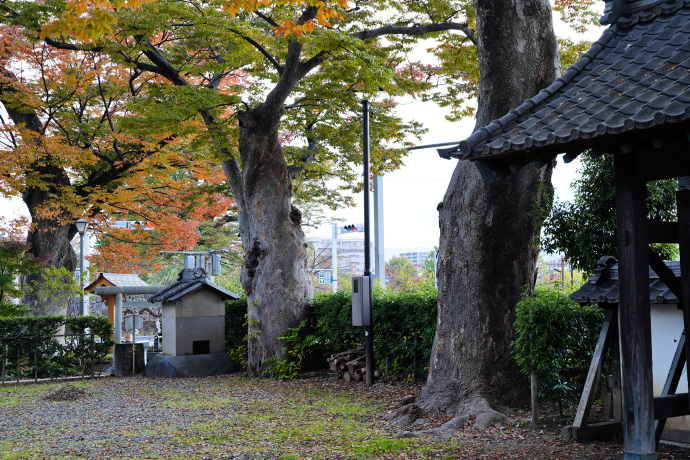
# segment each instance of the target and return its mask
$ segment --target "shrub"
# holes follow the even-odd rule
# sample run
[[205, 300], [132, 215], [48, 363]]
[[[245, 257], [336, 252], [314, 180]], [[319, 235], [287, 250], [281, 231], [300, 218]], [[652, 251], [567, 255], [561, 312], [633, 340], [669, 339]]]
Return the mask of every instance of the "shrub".
[[[53, 377], [57, 375], [63, 376], [78, 373], [84, 374], [91, 371], [93, 365], [102, 360], [114, 343], [112, 339], [112, 326], [106, 316], [86, 316], [66, 318], [62, 316], [32, 316], [0, 319], [0, 367], [9, 378], [41, 377], [48, 376]], [[75, 333], [62, 340], [61, 336], [55, 337], [63, 324], [69, 326]], [[94, 336], [86, 335], [83, 330], [88, 327]]]
[[[392, 377], [425, 378], [428, 368], [435, 329], [437, 310], [437, 292], [431, 281], [416, 289], [393, 293], [390, 289], [375, 287], [372, 293], [374, 321], [374, 350], [378, 367]], [[326, 292], [317, 294], [311, 302], [308, 319], [296, 328], [288, 328], [283, 336], [286, 343], [283, 352], [283, 359], [277, 360], [269, 374], [282, 378], [293, 378], [297, 372], [315, 361], [325, 368], [327, 356], [356, 347], [364, 343], [364, 328], [352, 326], [352, 292], [347, 290], [340, 290], [334, 293]], [[226, 349], [237, 365], [247, 365], [247, 304], [246, 297], [236, 301], [226, 301]]]
[[522, 373], [528, 376], [533, 372], [537, 372], [539, 397], [552, 401], [577, 404], [589, 367], [603, 320], [603, 312], [597, 306], [581, 305], [569, 300], [568, 296], [571, 290], [557, 285], [541, 285], [536, 287], [532, 296], [524, 294], [516, 309], [516, 319], [514, 325], [517, 337], [512, 343], [512, 353], [518, 364]]
[[[378, 367], [391, 377], [424, 378], [428, 369], [437, 316], [437, 292], [430, 281], [417, 289], [398, 292], [394, 292], [386, 288], [375, 287], [372, 293], [374, 332], [374, 352]], [[353, 348], [364, 342], [364, 328], [352, 326], [351, 306], [353, 294], [349, 291], [342, 290], [335, 293], [318, 294], [312, 301], [311, 314], [314, 318], [316, 342], [323, 346], [323, 360], [331, 354]]]
[[225, 346], [226, 352], [233, 360], [235, 364], [241, 367], [246, 367], [248, 358], [247, 343], [247, 336], [248, 332], [247, 321], [247, 300], [245, 296], [237, 300], [228, 300], [225, 304]]

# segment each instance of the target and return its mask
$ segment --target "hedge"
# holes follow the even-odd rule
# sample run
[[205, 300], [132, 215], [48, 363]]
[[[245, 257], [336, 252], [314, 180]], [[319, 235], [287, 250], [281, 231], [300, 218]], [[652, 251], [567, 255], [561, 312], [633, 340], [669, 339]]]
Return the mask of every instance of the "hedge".
[[[432, 286], [425, 286], [418, 289], [401, 292], [394, 292], [388, 289], [374, 288], [372, 295], [374, 322], [374, 351], [378, 367], [390, 377], [425, 378], [427, 374], [437, 315], [437, 290]], [[364, 328], [352, 326], [351, 306], [353, 297], [350, 291], [342, 290], [333, 293], [322, 293], [315, 296], [309, 307], [309, 316], [304, 334], [316, 339], [312, 350], [321, 366], [326, 367], [326, 358], [332, 354], [362, 345], [364, 341]], [[246, 344], [247, 326], [246, 322], [247, 302], [244, 298], [239, 300], [226, 302], [226, 349], [236, 362], [246, 364]]]
[[516, 309], [516, 317], [514, 325], [517, 337], [512, 344], [512, 353], [524, 375], [529, 376], [533, 371], [537, 372], [539, 397], [560, 403], [565, 402], [571, 405], [576, 405], [586, 378], [603, 320], [603, 311], [594, 305], [580, 305], [569, 300], [570, 289], [555, 285], [541, 285], [536, 287], [532, 295], [524, 295]]
[[[53, 316], [27, 316], [25, 317], [0, 318], [0, 381], [5, 380], [31, 378], [58, 377], [89, 374], [94, 370], [94, 365], [102, 361], [114, 343], [112, 339], [112, 326], [106, 316], [81, 316], [75, 317]], [[57, 334], [63, 325], [72, 331], [63, 338]], [[90, 335], [84, 332], [85, 327], [90, 329]]]

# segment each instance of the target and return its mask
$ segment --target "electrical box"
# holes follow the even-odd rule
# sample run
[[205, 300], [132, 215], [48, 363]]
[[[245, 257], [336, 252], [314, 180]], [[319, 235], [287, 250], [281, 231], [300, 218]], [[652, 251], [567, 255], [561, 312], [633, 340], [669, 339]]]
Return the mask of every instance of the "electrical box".
[[352, 302], [352, 322], [353, 326], [370, 326], [371, 307], [370, 278], [369, 276], [356, 276], [352, 278], [352, 293], [353, 297]]

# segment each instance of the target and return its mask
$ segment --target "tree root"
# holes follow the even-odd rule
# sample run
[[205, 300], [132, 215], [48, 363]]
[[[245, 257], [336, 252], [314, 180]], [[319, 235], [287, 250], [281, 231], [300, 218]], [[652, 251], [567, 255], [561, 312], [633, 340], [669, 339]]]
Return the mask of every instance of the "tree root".
[[470, 423], [479, 429], [486, 429], [492, 426], [509, 423], [513, 420], [506, 415], [493, 409], [483, 397], [478, 397], [465, 400], [458, 406], [457, 416], [435, 428], [420, 430], [414, 430], [419, 426], [429, 424], [425, 416], [434, 414], [417, 405], [414, 400], [405, 399], [406, 404], [383, 417], [389, 421], [390, 425], [407, 429], [400, 432], [397, 437], [432, 436], [442, 438], [453, 437], [455, 431]]

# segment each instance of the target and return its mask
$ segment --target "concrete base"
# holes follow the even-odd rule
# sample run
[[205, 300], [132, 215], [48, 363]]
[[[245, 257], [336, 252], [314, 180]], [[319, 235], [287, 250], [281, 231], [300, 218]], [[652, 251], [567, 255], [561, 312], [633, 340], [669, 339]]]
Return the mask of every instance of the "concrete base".
[[224, 353], [217, 353], [213, 354], [175, 356], [161, 355], [148, 362], [145, 369], [145, 374], [147, 377], [170, 378], [177, 378], [200, 377], [227, 374], [237, 371], [237, 367], [229, 356]]
[[[132, 344], [129, 343], [114, 344], [113, 361], [113, 375], [120, 377], [133, 375], [132, 368], [133, 363], [132, 354]], [[139, 374], [145, 371], [144, 346], [142, 343], [137, 343], [136, 346], [135, 374]]]

